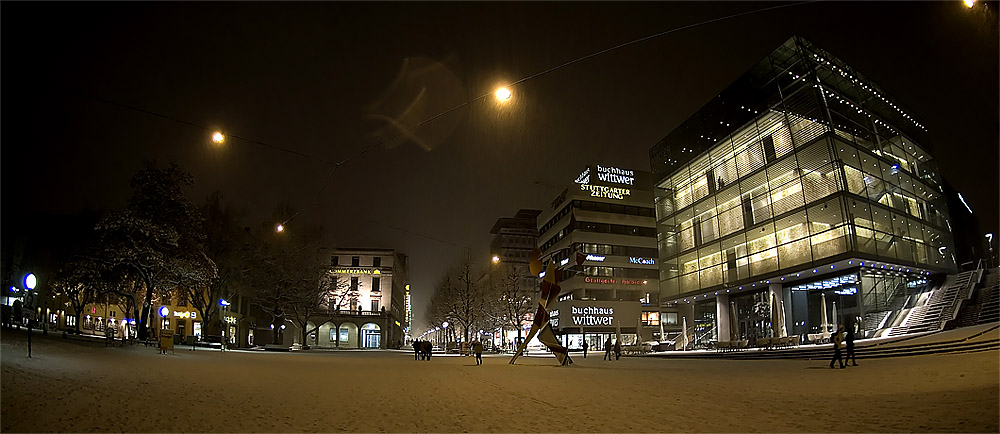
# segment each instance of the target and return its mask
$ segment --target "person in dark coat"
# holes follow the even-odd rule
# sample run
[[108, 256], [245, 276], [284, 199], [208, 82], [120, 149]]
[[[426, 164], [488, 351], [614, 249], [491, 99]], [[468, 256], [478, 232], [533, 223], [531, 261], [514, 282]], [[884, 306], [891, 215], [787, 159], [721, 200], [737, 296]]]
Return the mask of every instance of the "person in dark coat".
[[421, 345], [420, 341], [418, 340], [414, 340], [412, 344], [414, 351], [414, 360], [419, 360]]
[[583, 357], [585, 358], [587, 357], [588, 347], [589, 347], [586, 341], [587, 340], [584, 340], [583, 345]]
[[430, 341], [425, 341], [421, 344], [423, 344], [423, 355], [425, 358], [425, 360], [429, 361], [431, 357], [433, 345]]
[[619, 360], [622, 352], [620, 340], [616, 340], [614, 344], [614, 348], [615, 360]]
[[834, 354], [829, 366], [834, 369], [834, 362], [838, 362], [841, 369], [845, 368], [844, 362], [842, 359], [842, 355], [841, 348], [843, 332], [843, 326], [840, 326], [831, 338], [834, 348]]
[[611, 360], [612, 358], [612, 339], [609, 337], [606, 341], [604, 345], [605, 354], [604, 356], [604, 360]]
[[475, 354], [476, 360], [476, 364], [479, 365], [483, 364], [482, 359], [483, 346], [481, 342], [477, 340], [472, 342], [473, 351]]
[[849, 360], [851, 362], [851, 366], [858, 366], [855, 359], [854, 338], [855, 340], [854, 325], [852, 324], [847, 328], [845, 343], [846, 341], [846, 356], [844, 362], [846, 365]]

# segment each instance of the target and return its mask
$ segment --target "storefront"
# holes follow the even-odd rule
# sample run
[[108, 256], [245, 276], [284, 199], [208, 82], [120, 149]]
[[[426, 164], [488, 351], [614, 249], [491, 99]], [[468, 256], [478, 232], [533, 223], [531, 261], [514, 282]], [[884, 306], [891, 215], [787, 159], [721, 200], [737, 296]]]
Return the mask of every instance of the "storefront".
[[554, 304], [550, 311], [550, 323], [561, 344], [572, 350], [582, 350], [584, 340], [592, 351], [602, 351], [609, 338], [614, 343], [619, 332], [622, 336], [622, 345], [635, 345], [642, 307], [640, 302], [566, 300]]

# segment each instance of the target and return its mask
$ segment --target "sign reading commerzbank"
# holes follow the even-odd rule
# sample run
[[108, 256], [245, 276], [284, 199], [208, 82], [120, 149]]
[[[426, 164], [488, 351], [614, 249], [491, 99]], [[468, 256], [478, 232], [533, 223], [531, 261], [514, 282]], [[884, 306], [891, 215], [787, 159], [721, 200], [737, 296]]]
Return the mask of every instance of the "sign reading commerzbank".
[[382, 274], [380, 270], [376, 268], [334, 268], [331, 272], [335, 274], [372, 274], [377, 275]]
[[620, 200], [625, 199], [626, 196], [630, 196], [631, 194], [630, 190], [626, 188], [611, 187], [586, 184], [580, 184], [581, 191], [589, 191], [591, 196], [601, 198], [616, 199]]
[[571, 306], [573, 325], [582, 326], [609, 326], [613, 325], [614, 307], [603, 307], [589, 306], [585, 307]]

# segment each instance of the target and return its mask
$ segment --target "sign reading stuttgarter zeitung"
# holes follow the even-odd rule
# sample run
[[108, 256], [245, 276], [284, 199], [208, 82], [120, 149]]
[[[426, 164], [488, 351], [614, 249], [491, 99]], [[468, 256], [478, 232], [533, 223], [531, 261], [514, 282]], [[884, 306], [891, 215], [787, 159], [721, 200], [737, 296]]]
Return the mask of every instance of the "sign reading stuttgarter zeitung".
[[581, 191], [589, 191], [592, 197], [623, 200], [627, 196], [631, 195], [630, 189], [614, 187], [580, 184]]

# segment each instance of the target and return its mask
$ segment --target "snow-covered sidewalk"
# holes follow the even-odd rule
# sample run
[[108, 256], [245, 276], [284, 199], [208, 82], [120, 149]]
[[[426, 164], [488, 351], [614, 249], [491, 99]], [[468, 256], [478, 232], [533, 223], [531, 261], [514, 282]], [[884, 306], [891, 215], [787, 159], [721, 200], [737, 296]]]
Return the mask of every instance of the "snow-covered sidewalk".
[[528, 356], [509, 366], [509, 356], [486, 355], [481, 367], [470, 357], [435, 357], [430, 361], [414, 361], [412, 353], [392, 351], [342, 352], [225, 352], [180, 347], [172, 354], [162, 355], [142, 345], [108, 348], [98, 344], [34, 335], [31, 359], [26, 358], [25, 333], [5, 330], [0, 341], [2, 376], [0, 428], [4, 432], [47, 431], [70, 432], [666, 432], [1000, 432], [1000, 360], [997, 352], [860, 360], [862, 366], [829, 370], [826, 361], [776, 360], [689, 360], [631, 357], [612, 362], [603, 361], [600, 353], [574, 357], [575, 364], [561, 368], [550, 355]]

